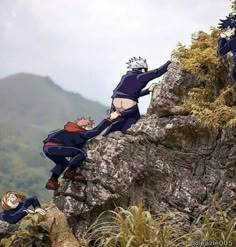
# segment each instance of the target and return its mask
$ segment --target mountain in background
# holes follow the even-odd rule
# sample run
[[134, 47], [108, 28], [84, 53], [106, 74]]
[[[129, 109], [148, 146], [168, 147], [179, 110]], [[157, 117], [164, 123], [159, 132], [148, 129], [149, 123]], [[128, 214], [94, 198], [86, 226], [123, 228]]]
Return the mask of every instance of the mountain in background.
[[9, 190], [15, 190], [27, 193], [29, 195], [36, 195], [45, 201], [49, 199], [51, 193], [43, 188], [50, 174], [49, 170], [52, 168], [53, 164], [49, 159], [41, 157], [42, 147], [42, 142], [50, 131], [63, 127], [67, 121], [72, 121], [81, 116], [89, 116], [97, 122], [102, 120], [106, 115], [107, 107], [95, 101], [89, 100], [84, 98], [79, 94], [66, 91], [53, 82], [50, 78], [26, 73], [20, 73], [0, 79], [0, 192], [1, 194]]

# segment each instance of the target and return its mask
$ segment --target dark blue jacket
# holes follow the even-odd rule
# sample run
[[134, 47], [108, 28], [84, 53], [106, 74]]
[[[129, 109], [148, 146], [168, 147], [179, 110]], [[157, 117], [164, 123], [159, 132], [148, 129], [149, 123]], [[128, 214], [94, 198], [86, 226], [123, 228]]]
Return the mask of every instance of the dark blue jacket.
[[54, 132], [48, 135], [48, 136], [43, 142], [45, 143], [50, 142], [54, 142], [64, 146], [76, 147], [77, 148], [82, 149], [86, 143], [86, 141], [98, 135], [109, 126], [112, 122], [111, 120], [105, 119], [101, 122], [101, 123], [94, 128], [90, 130], [87, 130], [80, 127], [74, 123], [69, 122], [65, 125], [64, 129]]
[[171, 62], [169, 61], [157, 69], [150, 71], [146, 72], [142, 72], [137, 70], [128, 71], [127, 74], [123, 75], [120, 82], [113, 92], [112, 98], [127, 98], [135, 101], [138, 102], [138, 98], [145, 95], [149, 93], [148, 89], [142, 91], [142, 90], [148, 83], [150, 81], [161, 76], [166, 72], [168, 67]]
[[2, 220], [7, 222], [11, 224], [15, 224], [21, 220], [21, 219], [27, 215], [27, 214], [26, 210], [31, 206], [35, 209], [39, 207], [41, 207], [37, 197], [34, 196], [26, 199], [20, 202], [18, 206], [14, 209], [6, 210], [0, 213], [0, 220]]
[[233, 55], [235, 61], [236, 59], [236, 35], [232, 35], [228, 41], [226, 38], [219, 38], [218, 43], [218, 53], [220, 56], [224, 56], [225, 55], [229, 52], [231, 51]]

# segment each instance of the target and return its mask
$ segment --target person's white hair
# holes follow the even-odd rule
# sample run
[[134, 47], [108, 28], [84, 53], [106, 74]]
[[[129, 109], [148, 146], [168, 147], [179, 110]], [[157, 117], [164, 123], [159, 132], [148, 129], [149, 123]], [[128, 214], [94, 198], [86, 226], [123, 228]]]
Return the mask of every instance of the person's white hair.
[[148, 69], [148, 65], [146, 59], [144, 59], [140, 57], [134, 57], [130, 59], [129, 62], [125, 63], [128, 64], [127, 68], [130, 69]]

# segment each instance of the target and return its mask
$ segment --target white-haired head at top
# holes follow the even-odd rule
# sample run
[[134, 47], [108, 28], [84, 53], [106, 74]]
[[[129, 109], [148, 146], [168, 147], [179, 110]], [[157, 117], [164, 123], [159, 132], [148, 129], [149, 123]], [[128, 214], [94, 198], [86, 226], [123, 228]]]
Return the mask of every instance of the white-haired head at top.
[[142, 70], [140, 71], [144, 72], [148, 71], [148, 65], [146, 59], [144, 59], [140, 57], [134, 57], [130, 59], [126, 64], [128, 64], [127, 68], [133, 70]]

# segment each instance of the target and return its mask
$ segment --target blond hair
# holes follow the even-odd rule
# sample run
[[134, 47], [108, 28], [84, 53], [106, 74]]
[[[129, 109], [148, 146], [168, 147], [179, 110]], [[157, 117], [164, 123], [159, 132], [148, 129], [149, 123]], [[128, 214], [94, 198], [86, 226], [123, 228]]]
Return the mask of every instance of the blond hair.
[[24, 194], [14, 191], [9, 191], [5, 193], [4, 193], [1, 198], [0, 201], [1, 207], [5, 210], [10, 210], [11, 208], [7, 203], [7, 201], [10, 195], [13, 194], [21, 201], [26, 199], [26, 196]]

